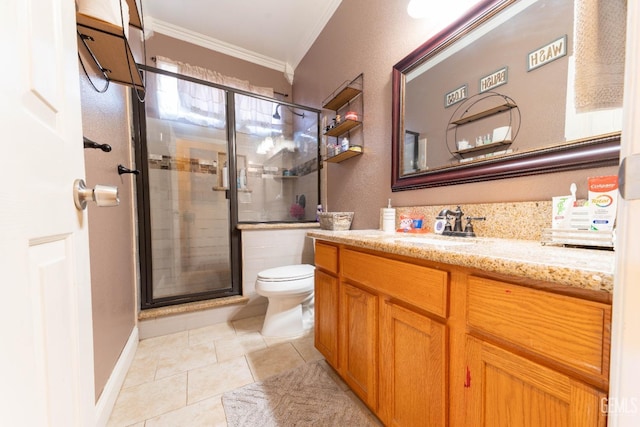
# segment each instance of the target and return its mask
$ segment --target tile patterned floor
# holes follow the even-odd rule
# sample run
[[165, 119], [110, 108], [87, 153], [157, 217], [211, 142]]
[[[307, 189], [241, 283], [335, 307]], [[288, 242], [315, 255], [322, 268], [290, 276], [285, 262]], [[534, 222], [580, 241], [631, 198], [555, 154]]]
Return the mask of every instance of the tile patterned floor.
[[[123, 385], [108, 423], [108, 427], [210, 426], [227, 426], [221, 399], [223, 393], [296, 367], [312, 360], [324, 359], [314, 347], [312, 333], [292, 339], [276, 339], [263, 337], [260, 332], [264, 316], [259, 316], [140, 341], [134, 360]], [[336, 378], [344, 389], [349, 388]]]

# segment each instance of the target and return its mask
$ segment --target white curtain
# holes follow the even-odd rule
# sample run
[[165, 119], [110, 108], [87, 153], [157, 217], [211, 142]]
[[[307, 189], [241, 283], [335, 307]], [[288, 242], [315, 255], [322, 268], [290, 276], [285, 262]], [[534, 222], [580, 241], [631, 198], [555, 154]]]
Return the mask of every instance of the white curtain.
[[[158, 109], [160, 118], [172, 120], [182, 119], [198, 125], [224, 128], [226, 123], [225, 111], [226, 106], [225, 91], [212, 87], [166, 76], [158, 75]], [[247, 81], [232, 77], [226, 76], [212, 70], [175, 61], [159, 55], [156, 59], [158, 68], [231, 88], [237, 89], [273, 98], [274, 93], [272, 88], [254, 86]], [[255, 98], [250, 96], [236, 95], [235, 100], [237, 129], [270, 128], [272, 122], [273, 102]]]

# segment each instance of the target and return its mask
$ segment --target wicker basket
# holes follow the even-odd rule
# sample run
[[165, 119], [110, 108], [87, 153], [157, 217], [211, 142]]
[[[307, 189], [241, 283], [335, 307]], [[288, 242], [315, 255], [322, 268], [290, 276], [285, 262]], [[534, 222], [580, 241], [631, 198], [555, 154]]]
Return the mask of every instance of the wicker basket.
[[320, 228], [324, 230], [333, 230], [337, 231], [350, 229], [352, 220], [355, 212], [323, 212], [319, 214]]

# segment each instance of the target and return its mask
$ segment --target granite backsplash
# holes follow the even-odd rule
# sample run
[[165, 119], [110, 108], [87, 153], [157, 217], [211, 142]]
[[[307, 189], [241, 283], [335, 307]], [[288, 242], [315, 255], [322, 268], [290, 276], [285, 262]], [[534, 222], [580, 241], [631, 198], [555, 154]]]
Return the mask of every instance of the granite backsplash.
[[[552, 209], [552, 201], [534, 201], [528, 202], [486, 203], [480, 204], [461, 204], [460, 207], [463, 212], [463, 228], [466, 223], [466, 217], [486, 217], [485, 221], [473, 221], [473, 226], [477, 237], [486, 237], [540, 241], [543, 229], [551, 227]], [[396, 228], [399, 228], [399, 220], [401, 215], [408, 215], [413, 217], [423, 215], [423, 228], [428, 227], [429, 232], [433, 230], [434, 223], [439, 212], [444, 209], [456, 210], [457, 205], [431, 205], [429, 206], [396, 207]]]

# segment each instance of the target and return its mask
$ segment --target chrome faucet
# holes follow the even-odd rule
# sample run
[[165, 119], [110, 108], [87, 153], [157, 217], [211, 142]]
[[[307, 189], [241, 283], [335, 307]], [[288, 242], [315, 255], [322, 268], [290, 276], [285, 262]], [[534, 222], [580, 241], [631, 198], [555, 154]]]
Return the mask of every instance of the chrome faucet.
[[[437, 219], [444, 219], [447, 221], [444, 229], [442, 233], [443, 235], [464, 237], [476, 237], [471, 220], [486, 220], [486, 217], [466, 217], [467, 222], [463, 231], [462, 224], [462, 219], [464, 214], [459, 206], [457, 206], [456, 210], [444, 209], [438, 214]], [[449, 221], [451, 218], [455, 218], [453, 229]]]

